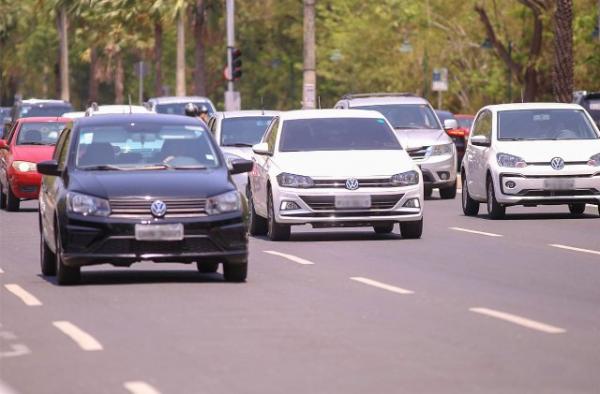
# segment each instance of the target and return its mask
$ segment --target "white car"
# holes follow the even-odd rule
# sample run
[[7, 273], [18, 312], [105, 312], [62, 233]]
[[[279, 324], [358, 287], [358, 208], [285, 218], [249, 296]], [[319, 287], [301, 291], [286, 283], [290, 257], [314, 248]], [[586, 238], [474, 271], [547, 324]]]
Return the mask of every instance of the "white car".
[[[250, 110], [242, 111], [216, 112], [210, 119], [208, 123], [208, 127], [222, 150], [229, 163], [231, 160], [242, 159], [251, 160], [252, 156], [252, 146], [260, 142], [267, 128], [270, 124], [272, 120], [279, 112], [274, 111]], [[248, 175], [244, 173], [235, 175], [233, 177], [234, 182], [240, 192], [247, 195], [247, 185]]]
[[128, 114], [153, 113], [145, 107], [136, 105], [102, 105], [92, 104], [85, 112], [85, 116], [92, 116], [114, 114]]
[[356, 110], [308, 110], [286, 112], [275, 117], [260, 143], [253, 147], [255, 165], [250, 177], [250, 234], [255, 235], [267, 234], [271, 240], [289, 240], [291, 225], [310, 224], [314, 227], [343, 227], [372, 226], [377, 233], [392, 233], [395, 223], [399, 223], [402, 236], [406, 238], [418, 238], [422, 235], [423, 219], [423, 186], [422, 173], [401, 145], [388, 121], [379, 112]]
[[215, 112], [215, 107], [211, 100], [206, 97], [198, 96], [163, 96], [161, 97], [154, 97], [149, 99], [145, 105], [150, 111], [163, 114], [180, 115], [185, 115], [185, 106], [189, 103], [195, 104], [199, 107], [206, 106], [210, 115]]
[[516, 205], [532, 206], [566, 204], [573, 215], [579, 215], [584, 212], [586, 204], [600, 205], [600, 132], [589, 115], [581, 106], [574, 104], [542, 103], [512, 104], [487, 106], [478, 112], [472, 127], [462, 167], [462, 205], [465, 215], [472, 216], [477, 215], [480, 203], [486, 203], [489, 216], [495, 220], [504, 217], [506, 207]]

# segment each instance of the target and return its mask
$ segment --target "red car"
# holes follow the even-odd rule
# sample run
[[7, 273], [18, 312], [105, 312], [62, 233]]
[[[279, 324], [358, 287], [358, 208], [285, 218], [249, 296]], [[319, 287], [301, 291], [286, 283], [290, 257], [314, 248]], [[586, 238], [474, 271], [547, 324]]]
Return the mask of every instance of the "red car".
[[463, 134], [465, 138], [465, 139], [469, 137], [470, 129], [474, 120], [474, 115], [460, 114], [455, 114], [455, 118], [456, 118], [459, 124], [459, 128], [463, 130]]
[[58, 137], [65, 126], [71, 119], [58, 117], [32, 117], [18, 119], [5, 140], [0, 140], [0, 207], [12, 211], [18, 211], [20, 206], [20, 200], [38, 199], [41, 180], [41, 176], [37, 171], [36, 164], [43, 161], [51, 160]]

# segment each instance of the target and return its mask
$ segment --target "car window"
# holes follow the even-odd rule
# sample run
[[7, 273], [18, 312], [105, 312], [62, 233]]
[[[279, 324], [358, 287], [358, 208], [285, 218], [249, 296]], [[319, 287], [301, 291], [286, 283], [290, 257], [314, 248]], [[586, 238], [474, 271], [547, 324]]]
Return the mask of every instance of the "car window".
[[189, 103], [195, 104], [199, 108], [202, 106], [206, 106], [208, 110], [209, 115], [212, 115], [214, 113], [214, 109], [209, 102], [205, 101], [188, 101], [179, 103], [159, 104], [155, 105], [155, 111], [162, 114], [185, 115], [185, 106]]
[[19, 118], [32, 117], [55, 117], [61, 116], [65, 113], [74, 111], [70, 105], [52, 105], [36, 104], [34, 105], [25, 105], [21, 107], [19, 114]]
[[475, 122], [473, 129], [473, 136], [484, 136], [491, 140], [492, 124], [492, 114], [489, 110], [485, 110], [478, 116]]
[[396, 129], [442, 129], [433, 111], [429, 105], [425, 104], [386, 104], [384, 105], [356, 106], [352, 108], [367, 110], [373, 110], [381, 113], [390, 123]]
[[61, 132], [65, 128], [65, 123], [60, 122], [38, 122], [34, 123], [23, 123], [19, 131], [16, 143], [19, 145], [55, 145]]
[[498, 113], [498, 140], [580, 140], [599, 139], [588, 118], [582, 110], [572, 109], [533, 109], [529, 110], [518, 110], [502, 111]]
[[71, 133], [69, 129], [66, 129], [60, 136], [59, 146], [55, 149], [54, 156], [54, 160], [56, 160], [58, 164], [58, 168], [61, 170], [65, 168], [66, 164], [69, 145], [68, 140], [69, 142]]
[[280, 120], [278, 117], [273, 119], [272, 123], [267, 133], [268, 134], [264, 134], [263, 141], [268, 143], [269, 149], [270, 152], [274, 152], [276, 140], [277, 138], [277, 133], [279, 126]]
[[16, 132], [17, 126], [16, 121], [15, 123], [7, 132], [7, 145], [9, 145], [12, 143], [14, 136]]
[[266, 130], [270, 124], [273, 118], [272, 116], [246, 116], [248, 117], [228, 118], [221, 120], [221, 129], [220, 142], [222, 146], [251, 146], [261, 141], [262, 138]]

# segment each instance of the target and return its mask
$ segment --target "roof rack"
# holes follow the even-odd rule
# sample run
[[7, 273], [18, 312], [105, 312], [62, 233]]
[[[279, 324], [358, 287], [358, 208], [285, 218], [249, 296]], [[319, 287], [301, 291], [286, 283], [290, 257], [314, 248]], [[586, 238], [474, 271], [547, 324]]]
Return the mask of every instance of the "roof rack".
[[413, 93], [409, 92], [379, 92], [375, 93], [358, 93], [346, 94], [341, 98], [346, 100], [358, 98], [381, 97], [417, 97], [417, 95]]

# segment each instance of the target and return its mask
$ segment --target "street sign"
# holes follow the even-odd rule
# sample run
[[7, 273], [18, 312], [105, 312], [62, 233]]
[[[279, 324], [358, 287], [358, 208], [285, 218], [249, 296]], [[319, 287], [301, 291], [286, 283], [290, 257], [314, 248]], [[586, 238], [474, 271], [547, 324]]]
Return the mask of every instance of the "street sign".
[[432, 85], [432, 91], [436, 91], [440, 92], [444, 91], [448, 91], [448, 72], [447, 68], [437, 68], [433, 70]]

